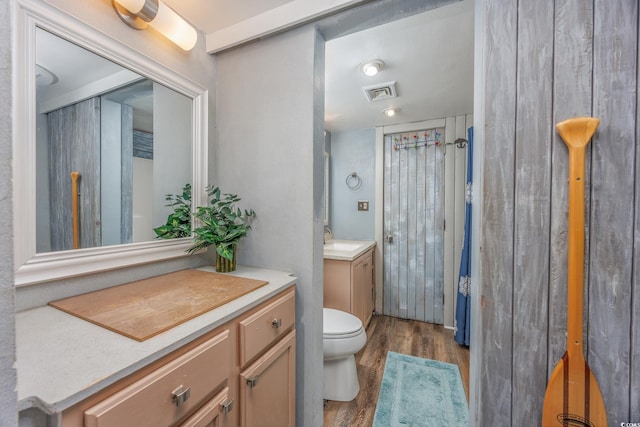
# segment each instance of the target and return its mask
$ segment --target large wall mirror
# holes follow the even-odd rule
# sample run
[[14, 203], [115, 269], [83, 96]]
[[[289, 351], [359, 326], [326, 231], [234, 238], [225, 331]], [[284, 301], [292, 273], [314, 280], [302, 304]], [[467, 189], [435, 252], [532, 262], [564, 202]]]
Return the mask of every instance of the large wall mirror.
[[184, 255], [191, 237], [160, 239], [154, 230], [165, 223], [172, 210], [167, 204], [166, 195], [182, 195], [187, 187], [193, 194], [193, 206], [202, 203], [203, 187], [206, 180], [206, 90], [179, 76], [160, 64], [131, 53], [129, 49], [66, 16], [44, 18], [49, 12], [23, 8], [20, 13], [25, 43], [24, 56], [16, 62], [25, 77], [17, 113], [19, 132], [15, 141], [14, 180], [16, 235], [16, 286], [24, 285]]

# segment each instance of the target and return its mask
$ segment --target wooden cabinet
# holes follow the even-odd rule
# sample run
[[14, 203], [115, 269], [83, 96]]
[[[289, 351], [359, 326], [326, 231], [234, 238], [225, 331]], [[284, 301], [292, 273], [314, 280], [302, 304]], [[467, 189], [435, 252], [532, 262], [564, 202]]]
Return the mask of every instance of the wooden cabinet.
[[348, 312], [358, 317], [365, 326], [369, 323], [374, 309], [374, 248], [372, 248], [352, 261], [329, 259], [324, 259], [324, 307], [337, 309]]
[[279, 298], [252, 314], [239, 321], [240, 356], [240, 366], [245, 367], [247, 363], [254, 359], [289, 331], [293, 329], [295, 322], [295, 294], [290, 292]]
[[240, 364], [241, 368], [239, 389], [241, 406], [240, 423], [241, 427], [293, 427], [295, 423], [295, 294], [289, 293], [244, 319], [240, 323]]
[[213, 398], [204, 405], [183, 423], [179, 427], [225, 427], [229, 426], [227, 414], [233, 409], [234, 403], [230, 398], [229, 388], [227, 386]]
[[226, 330], [173, 360], [125, 388], [84, 411], [84, 427], [108, 427], [112, 426], [129, 427], [172, 425], [203, 403], [208, 395], [227, 382], [229, 375], [229, 352], [230, 348], [229, 331]]
[[242, 404], [241, 413], [241, 427], [293, 427], [295, 423], [295, 331], [291, 331], [281, 340], [240, 374], [240, 396]]
[[63, 412], [60, 425], [64, 427], [173, 427], [235, 427], [240, 425], [250, 427], [293, 427], [295, 423], [295, 289], [291, 287], [254, 308], [124, 379]]
[[366, 253], [354, 261], [352, 280], [352, 298], [353, 314], [360, 318], [364, 325], [368, 325], [374, 309], [374, 298], [373, 250]]

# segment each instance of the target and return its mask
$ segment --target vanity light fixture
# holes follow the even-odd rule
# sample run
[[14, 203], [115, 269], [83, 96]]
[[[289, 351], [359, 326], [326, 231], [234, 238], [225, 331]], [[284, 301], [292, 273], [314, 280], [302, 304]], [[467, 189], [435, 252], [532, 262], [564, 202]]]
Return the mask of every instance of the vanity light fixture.
[[155, 29], [181, 48], [186, 51], [191, 50], [195, 45], [197, 41], [197, 31], [179, 15], [164, 3], [160, 0], [112, 0], [113, 6], [119, 16], [126, 24], [135, 29], [142, 30], [148, 25]]
[[398, 113], [399, 109], [397, 108], [387, 108], [382, 111], [386, 116], [390, 118], [395, 116]]
[[363, 64], [361, 67], [362, 72], [368, 76], [374, 76], [384, 68], [384, 62], [381, 60], [376, 59]]

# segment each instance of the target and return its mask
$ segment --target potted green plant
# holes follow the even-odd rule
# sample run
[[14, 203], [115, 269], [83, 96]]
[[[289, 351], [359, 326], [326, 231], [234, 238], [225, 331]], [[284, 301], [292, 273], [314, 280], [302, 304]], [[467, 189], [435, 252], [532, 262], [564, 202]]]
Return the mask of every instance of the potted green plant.
[[216, 247], [216, 271], [221, 272], [235, 271], [236, 265], [236, 247], [239, 240], [246, 235], [251, 228], [249, 224], [256, 214], [253, 210], [242, 210], [235, 205], [241, 200], [236, 194], [222, 193], [219, 187], [210, 185], [205, 188], [209, 199], [208, 206], [198, 206], [193, 214], [194, 218], [199, 221], [194, 231], [194, 242], [187, 252], [192, 253], [212, 245]]
[[181, 194], [177, 195], [167, 194], [165, 200], [170, 203], [164, 206], [170, 206], [174, 211], [169, 215], [165, 224], [154, 229], [157, 238], [166, 239], [189, 237], [191, 236], [191, 184], [187, 183], [183, 188]]

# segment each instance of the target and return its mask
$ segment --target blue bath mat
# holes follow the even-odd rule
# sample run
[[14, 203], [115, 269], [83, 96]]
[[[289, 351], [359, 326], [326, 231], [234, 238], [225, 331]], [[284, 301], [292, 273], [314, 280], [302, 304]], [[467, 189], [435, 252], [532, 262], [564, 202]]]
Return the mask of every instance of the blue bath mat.
[[411, 356], [392, 352], [388, 352], [380, 391], [373, 422], [373, 427], [439, 427], [450, 426], [463, 427], [469, 425], [469, 415], [466, 397], [457, 365]]

